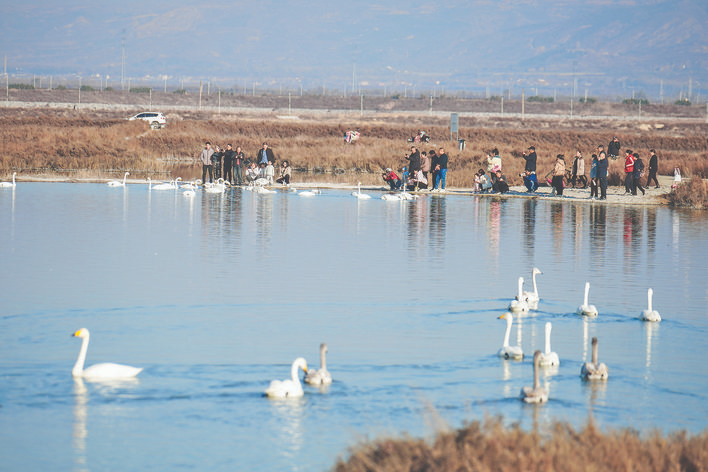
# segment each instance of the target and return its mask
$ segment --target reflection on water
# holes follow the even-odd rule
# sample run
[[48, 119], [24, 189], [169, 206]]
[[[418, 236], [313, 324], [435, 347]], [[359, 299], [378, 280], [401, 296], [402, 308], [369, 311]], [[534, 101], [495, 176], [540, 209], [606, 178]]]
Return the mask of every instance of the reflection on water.
[[490, 202], [487, 217], [487, 229], [488, 249], [490, 256], [494, 259], [499, 256], [501, 225], [502, 201], [494, 199]]
[[273, 413], [273, 420], [277, 426], [273, 429], [276, 435], [274, 439], [279, 446], [279, 452], [292, 466], [291, 470], [301, 470], [296, 463], [298, 458], [304, 445], [304, 436], [303, 423], [306, 412], [306, 406], [307, 402], [304, 397], [290, 399], [269, 399]]
[[557, 262], [563, 262], [563, 249], [564, 233], [565, 229], [564, 224], [564, 212], [565, 206], [560, 202], [553, 201], [549, 206], [551, 217], [550, 216], [551, 224], [551, 231], [553, 242], [554, 254], [554, 260]]
[[87, 391], [83, 379], [76, 377], [74, 379], [74, 420], [73, 437], [74, 465], [73, 470], [79, 472], [88, 472], [86, 447], [87, 429], [86, 421], [87, 419]]

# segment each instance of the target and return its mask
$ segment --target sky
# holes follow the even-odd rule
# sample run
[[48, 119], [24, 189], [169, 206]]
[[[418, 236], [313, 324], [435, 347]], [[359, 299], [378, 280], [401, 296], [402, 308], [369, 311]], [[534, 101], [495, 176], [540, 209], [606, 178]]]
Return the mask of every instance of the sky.
[[189, 83], [207, 80], [222, 87], [265, 86], [351, 88], [352, 81], [362, 88], [445, 88], [449, 90], [490, 90], [494, 93], [525, 87], [551, 94], [551, 90], [580, 92], [588, 88], [597, 94], [638, 93], [700, 93], [708, 82], [708, 4], [705, 0], [547, 1], [515, 0], [381, 1], [262, 0], [258, 2], [237, 0], [149, 2], [127, 0], [122, 2], [30, 0], [25, 4], [4, 2], [0, 7], [0, 52], [11, 77], [42, 75], [95, 77]]

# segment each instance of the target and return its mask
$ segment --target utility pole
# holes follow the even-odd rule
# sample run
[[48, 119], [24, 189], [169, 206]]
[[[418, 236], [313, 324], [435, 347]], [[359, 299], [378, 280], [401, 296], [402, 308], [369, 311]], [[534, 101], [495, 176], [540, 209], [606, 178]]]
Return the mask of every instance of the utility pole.
[[122, 47], [121, 70], [121, 89], [125, 91], [126, 69], [125, 44], [125, 29], [123, 30], [122, 43]]

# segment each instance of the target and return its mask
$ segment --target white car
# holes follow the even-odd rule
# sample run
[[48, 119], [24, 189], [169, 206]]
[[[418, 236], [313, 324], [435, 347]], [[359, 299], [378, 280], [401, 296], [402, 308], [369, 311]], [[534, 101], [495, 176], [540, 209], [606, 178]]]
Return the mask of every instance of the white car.
[[128, 119], [131, 120], [143, 120], [149, 122], [152, 128], [157, 129], [164, 127], [166, 124], [166, 118], [162, 113], [158, 112], [142, 112]]

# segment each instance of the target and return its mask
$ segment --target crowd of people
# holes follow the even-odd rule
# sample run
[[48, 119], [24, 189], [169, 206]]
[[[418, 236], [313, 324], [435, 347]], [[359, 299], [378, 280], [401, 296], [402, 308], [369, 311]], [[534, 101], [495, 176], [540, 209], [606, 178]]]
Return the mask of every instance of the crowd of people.
[[448, 166], [448, 156], [442, 146], [437, 151], [433, 149], [428, 152], [420, 151], [416, 145], [410, 147], [410, 152], [405, 154], [403, 159], [408, 160], [408, 165], [403, 167], [403, 171], [400, 177], [390, 168], [386, 168], [382, 176], [383, 180], [389, 185], [391, 190], [397, 190], [405, 188], [410, 191], [430, 190], [432, 192], [446, 192], [446, 178]]
[[280, 165], [278, 178], [275, 178], [275, 156], [271, 149], [265, 141], [256, 154], [255, 162], [248, 160], [240, 146], [233, 149], [232, 144], [227, 144], [225, 150], [217, 146], [212, 147], [210, 142], [206, 142], [198, 158], [202, 165], [202, 183], [214, 182], [221, 179], [233, 185], [243, 185], [252, 183], [260, 179], [265, 179], [266, 183], [270, 185], [277, 183], [289, 186], [293, 170], [286, 160]]

